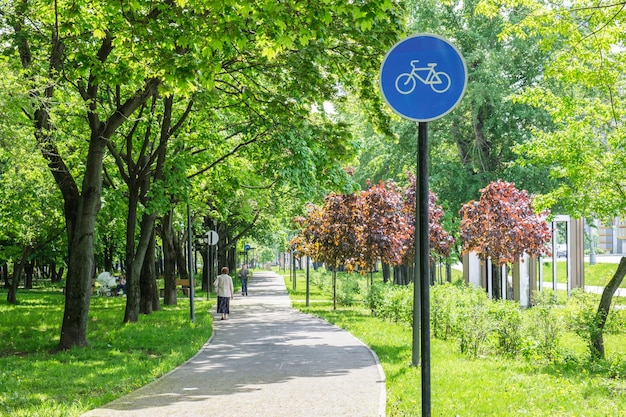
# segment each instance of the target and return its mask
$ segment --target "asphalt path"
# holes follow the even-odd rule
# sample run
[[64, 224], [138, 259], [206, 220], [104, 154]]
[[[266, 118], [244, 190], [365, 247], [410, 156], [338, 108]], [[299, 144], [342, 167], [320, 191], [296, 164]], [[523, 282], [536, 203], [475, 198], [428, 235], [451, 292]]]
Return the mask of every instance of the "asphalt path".
[[198, 354], [185, 364], [152, 383], [126, 396], [82, 415], [86, 417], [134, 416], [139, 417], [184, 416], [189, 417], [216, 416], [317, 417], [329, 416], [372, 417], [385, 416], [385, 377], [376, 355], [366, 346], [352, 335], [322, 320], [292, 309], [282, 277], [270, 271], [255, 271], [249, 282], [249, 297], [237, 296], [231, 303], [231, 315], [223, 322], [214, 311], [214, 335]]

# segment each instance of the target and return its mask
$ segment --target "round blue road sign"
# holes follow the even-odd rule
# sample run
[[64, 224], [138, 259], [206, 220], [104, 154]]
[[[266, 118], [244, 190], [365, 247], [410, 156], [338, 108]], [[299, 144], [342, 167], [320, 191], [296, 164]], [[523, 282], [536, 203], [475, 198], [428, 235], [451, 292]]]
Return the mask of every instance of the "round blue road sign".
[[436, 35], [428, 34], [419, 34], [404, 39], [392, 47], [386, 55], [381, 66], [380, 75], [380, 86], [384, 99], [393, 110], [403, 118], [421, 122], [435, 120], [449, 113], [460, 101], [465, 91], [467, 84], [467, 69], [466, 64], [460, 53], [454, 46], [444, 39]]

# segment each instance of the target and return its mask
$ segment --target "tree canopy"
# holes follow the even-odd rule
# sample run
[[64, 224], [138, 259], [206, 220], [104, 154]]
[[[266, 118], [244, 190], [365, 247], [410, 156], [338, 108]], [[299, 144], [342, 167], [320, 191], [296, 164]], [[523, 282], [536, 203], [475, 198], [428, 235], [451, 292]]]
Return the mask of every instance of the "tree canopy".
[[[339, 172], [332, 158], [324, 158], [324, 150], [334, 156], [344, 152], [346, 137], [334, 124], [310, 123], [313, 105], [338, 97], [340, 87], [358, 86], [362, 78], [370, 79], [376, 67], [370, 58], [395, 40], [400, 23], [400, 11], [394, 3], [388, 1], [305, 4], [297, 2], [242, 4], [235, 2], [135, 2], [127, 4], [104, 2], [51, 3], [32, 0], [21, 2], [3, 2], [0, 28], [3, 56], [22, 89], [16, 92], [24, 124], [29, 124], [64, 200], [64, 213], [69, 246], [66, 309], [59, 348], [86, 344], [86, 328], [91, 280], [94, 272], [97, 215], [101, 207], [103, 170], [112, 175], [106, 154], [110, 151], [132, 197], [145, 179], [153, 182], [149, 188], [144, 181], [138, 193], [142, 202], [138, 215], [146, 225], [165, 208], [167, 185], [179, 184], [176, 189], [190, 192], [183, 179], [223, 164], [227, 155], [239, 154], [244, 145], [261, 144], [250, 161], [256, 162], [257, 184], [299, 187], [322, 172]], [[194, 127], [178, 132], [179, 140], [164, 152], [150, 152], [174, 131], [154, 128], [167, 120], [168, 99], [173, 109], [202, 107], [203, 121], [196, 117]], [[126, 264], [134, 263], [129, 279], [130, 289], [135, 288], [144, 242], [135, 248], [134, 217], [128, 219]], [[231, 202], [226, 197], [223, 204], [206, 190], [204, 203], [220, 212]], [[234, 181], [237, 175], [217, 176], [221, 185]], [[162, 173], [146, 176], [161, 160]], [[106, 187], [120, 186], [114, 179], [107, 179]], [[210, 158], [201, 149], [218, 150]], [[303, 175], [315, 163], [314, 175]], [[338, 177], [330, 180], [331, 185], [342, 182]], [[135, 290], [127, 302], [135, 302]], [[148, 227], [140, 233], [145, 239]], [[165, 108], [157, 113], [148, 109]]]
[[464, 252], [475, 252], [481, 260], [485, 261], [489, 258], [494, 265], [511, 264], [519, 260], [526, 254], [533, 256], [540, 256], [550, 252], [546, 245], [551, 239], [550, 229], [546, 220], [548, 213], [544, 212], [539, 214], [535, 213], [527, 191], [519, 191], [513, 183], [497, 180], [481, 190], [480, 200], [467, 202], [460, 210], [461, 220], [460, 229]]

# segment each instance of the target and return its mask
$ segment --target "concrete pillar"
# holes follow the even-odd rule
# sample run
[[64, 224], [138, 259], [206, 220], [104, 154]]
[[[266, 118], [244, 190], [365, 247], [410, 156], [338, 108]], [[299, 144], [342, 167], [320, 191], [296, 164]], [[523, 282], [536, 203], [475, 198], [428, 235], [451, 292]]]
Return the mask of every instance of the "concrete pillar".
[[537, 258], [533, 256], [529, 258], [529, 306], [533, 304], [532, 299], [533, 293], [538, 290], [539, 286], [543, 284], [543, 277], [542, 270], [543, 266], [541, 262], [541, 258]]
[[471, 284], [474, 288], [481, 287], [485, 288], [483, 283], [481, 263], [478, 257], [475, 253], [471, 252], [463, 255], [463, 276], [464, 280], [467, 284]]
[[523, 259], [514, 263], [512, 270], [513, 284], [513, 297], [515, 301], [519, 302], [521, 307], [526, 307], [530, 306], [530, 290], [531, 286], [530, 271], [534, 268], [532, 268], [534, 260], [527, 255], [524, 255]]
[[582, 219], [570, 220], [571, 234], [571, 239], [570, 248], [568, 248], [568, 260], [571, 264], [570, 268], [571, 274], [570, 278], [571, 282], [571, 288], [584, 288], [584, 220]]

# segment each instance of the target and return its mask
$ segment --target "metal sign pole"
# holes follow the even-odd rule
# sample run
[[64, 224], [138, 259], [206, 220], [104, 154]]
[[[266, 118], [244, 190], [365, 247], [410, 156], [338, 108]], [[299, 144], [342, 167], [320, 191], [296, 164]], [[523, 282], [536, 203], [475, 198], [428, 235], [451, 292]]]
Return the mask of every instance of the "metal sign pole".
[[[403, 118], [419, 122], [418, 131], [418, 147], [416, 189], [415, 250], [413, 332], [413, 364], [417, 366], [420, 345], [421, 351], [422, 399], [422, 417], [431, 417], [430, 355], [429, 252], [429, 229], [428, 149], [428, 131], [427, 122], [440, 118], [452, 111], [463, 97], [467, 84], [467, 67], [459, 51], [445, 39], [433, 34], [419, 34], [402, 39], [390, 49], [382, 62], [379, 81], [383, 97], [392, 110]], [[416, 330], [416, 326], [420, 327], [419, 336]]]
[[416, 182], [419, 212], [419, 222], [420, 228], [419, 232], [420, 274], [420, 316], [421, 354], [422, 410], [422, 417], [431, 417], [431, 411], [430, 337], [430, 305], [429, 298], [430, 276], [429, 265], [430, 261], [429, 254], [429, 196], [428, 173], [428, 122], [420, 122], [418, 130], [418, 175]]

